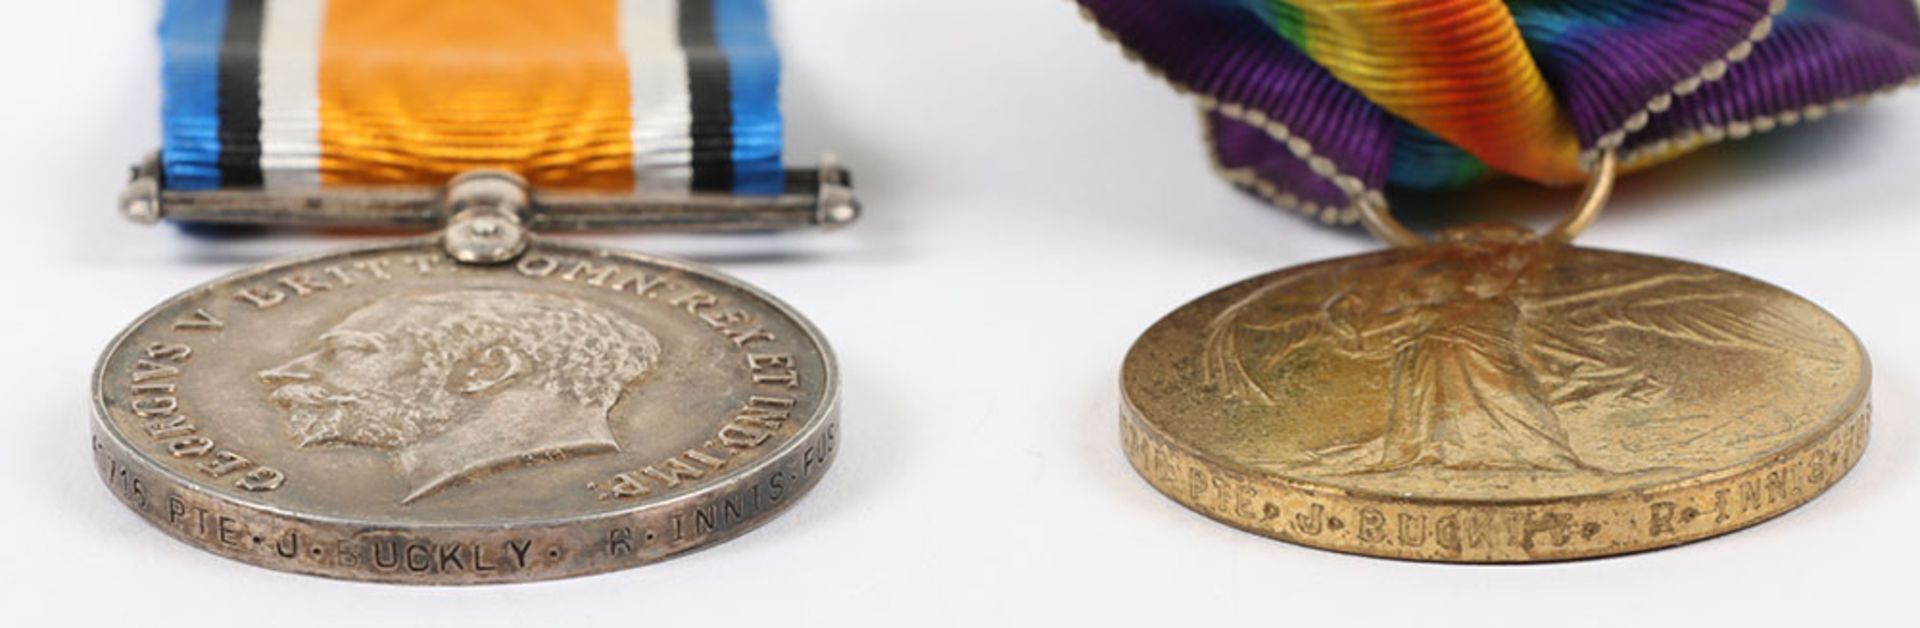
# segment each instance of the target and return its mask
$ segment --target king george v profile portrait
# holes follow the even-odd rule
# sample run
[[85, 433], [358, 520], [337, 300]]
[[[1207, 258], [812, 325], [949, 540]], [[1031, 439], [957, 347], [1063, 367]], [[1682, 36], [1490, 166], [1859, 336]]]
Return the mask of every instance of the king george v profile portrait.
[[309, 352], [256, 375], [270, 390], [270, 401], [285, 412], [288, 436], [297, 448], [356, 447], [386, 451], [409, 490], [402, 503], [410, 503], [450, 486], [539, 461], [608, 453], [620, 450], [609, 425], [609, 413], [629, 388], [655, 368], [661, 351], [657, 338], [645, 328], [599, 305], [563, 296], [490, 290], [466, 290], [384, 299], [358, 309], [316, 338]]

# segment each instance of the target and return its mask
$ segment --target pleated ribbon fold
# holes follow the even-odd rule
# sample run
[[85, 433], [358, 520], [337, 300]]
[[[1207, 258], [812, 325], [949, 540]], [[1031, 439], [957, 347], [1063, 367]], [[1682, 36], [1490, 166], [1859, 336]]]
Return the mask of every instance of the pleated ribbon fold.
[[1088, 17], [1149, 69], [1199, 98], [1214, 158], [1223, 175], [1283, 206], [1297, 208], [1328, 222], [1355, 222], [1357, 200], [1393, 188], [1453, 188], [1500, 173], [1551, 185], [1579, 182], [1599, 149], [1616, 149], [1629, 169], [1655, 164], [1708, 144], [1819, 118], [1920, 77], [1920, 21], [1911, 0], [1615, 0], [1077, 0]]

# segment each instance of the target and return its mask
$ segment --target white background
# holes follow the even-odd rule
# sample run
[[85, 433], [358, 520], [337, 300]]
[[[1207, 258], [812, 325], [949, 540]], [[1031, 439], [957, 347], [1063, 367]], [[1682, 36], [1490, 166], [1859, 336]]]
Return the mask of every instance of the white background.
[[[869, 216], [845, 232], [764, 237], [595, 237], [595, 241], [705, 261], [781, 295], [824, 328], [845, 363], [843, 458], [812, 494], [770, 525], [716, 548], [636, 570], [557, 582], [475, 588], [413, 588], [340, 582], [253, 568], [186, 547], [136, 519], [99, 486], [87, 447], [87, 372], [111, 335], [161, 299], [215, 276], [278, 256], [347, 244], [351, 237], [205, 242], [120, 222], [112, 208], [126, 166], [157, 142], [157, 65], [151, 1], [7, 2], [0, 12], [0, 261], [6, 289], [0, 307], [0, 422], [0, 622], [14, 627], [66, 621], [103, 625], [963, 625], [1674, 625], [1891, 623], [1912, 605], [1911, 567], [1920, 561], [1919, 333], [1913, 320], [1920, 258], [1920, 97], [1900, 94], [1863, 110], [1625, 179], [1619, 200], [1583, 243], [1685, 258], [1764, 278], [1830, 308], [1865, 340], [1875, 359], [1877, 422], [1868, 455], [1851, 476], [1809, 506], [1749, 531], [1678, 549], [1611, 559], [1537, 566], [1463, 567], [1376, 560], [1301, 548], [1232, 530], [1174, 505], [1132, 474], [1116, 443], [1116, 371], [1134, 335], [1186, 299], [1255, 273], [1377, 246], [1251, 201], [1214, 178], [1206, 166], [1191, 105], [1128, 63], [1062, 0], [817, 0], [780, 2], [775, 20], [787, 57], [792, 156], [799, 160], [831, 148], [856, 167]], [[1456, 196], [1446, 202], [1538, 224], [1571, 202], [1571, 194], [1510, 183]]]

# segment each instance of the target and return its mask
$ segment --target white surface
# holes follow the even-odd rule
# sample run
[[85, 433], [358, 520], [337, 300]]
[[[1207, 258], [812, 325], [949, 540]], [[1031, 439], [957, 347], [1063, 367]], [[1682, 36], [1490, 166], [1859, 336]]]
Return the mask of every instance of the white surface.
[[[1868, 455], [1850, 477], [1806, 508], [1751, 530], [1684, 548], [1614, 559], [1528, 567], [1439, 566], [1361, 558], [1296, 547], [1229, 529], [1178, 507], [1133, 476], [1116, 445], [1116, 371], [1125, 348], [1150, 322], [1188, 299], [1247, 275], [1374, 246], [1252, 202], [1211, 177], [1189, 104], [1122, 59], [1062, 0], [813, 0], [777, 6], [795, 157], [831, 147], [857, 168], [869, 218], [843, 233], [773, 237], [609, 237], [596, 240], [707, 261], [777, 293], [810, 315], [835, 343], [846, 370], [843, 458], [815, 492], [769, 526], [707, 551], [637, 570], [551, 583], [452, 590], [369, 585], [282, 574], [218, 558], [173, 541], [128, 513], [98, 483], [86, 447], [87, 372], [110, 335], [164, 297], [249, 263], [344, 243], [317, 238], [208, 243], [119, 222], [111, 209], [125, 166], [156, 142], [157, 86], [151, 2], [10, 2], [0, 9], [0, 139], [9, 228], [0, 255], [8, 297], [0, 313], [7, 424], [0, 445], [0, 622], [14, 627], [79, 620], [96, 625], [1040, 625], [1694, 625], [1885, 624], [1910, 607], [1920, 501], [1915, 273], [1920, 271], [1920, 97], [1906, 93], [1825, 123], [1623, 181], [1622, 197], [1584, 243], [1681, 257], [1765, 278], [1822, 304], [1850, 323], [1875, 355], [1877, 422]], [[1499, 185], [1458, 202], [1535, 208], [1518, 215], [1542, 223], [1572, 196]]]

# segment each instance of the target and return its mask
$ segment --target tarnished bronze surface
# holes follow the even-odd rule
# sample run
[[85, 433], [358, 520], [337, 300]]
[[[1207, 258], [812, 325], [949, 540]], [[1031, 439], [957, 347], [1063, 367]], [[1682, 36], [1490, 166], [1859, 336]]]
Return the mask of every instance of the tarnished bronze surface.
[[1296, 267], [1244, 281], [1188, 304], [1155, 324], [1133, 347], [1123, 369], [1123, 440], [1131, 463], [1160, 491], [1203, 514], [1259, 534], [1338, 551], [1435, 561], [1516, 562], [1600, 556], [1658, 548], [1729, 532], [1787, 511], [1824, 491], [1856, 462], [1867, 443], [1869, 370], [1864, 349], [1842, 324], [1812, 304], [1769, 284], [1715, 269], [1668, 259], [1571, 247], [1504, 227], [1476, 227], [1445, 233], [1438, 242]]
[[814, 330], [784, 305], [725, 276], [680, 262], [537, 241], [515, 260], [495, 265], [457, 264], [436, 238], [269, 264], [218, 280], [181, 295], [146, 314], [108, 347], [95, 374], [94, 453], [100, 473], [122, 502], [171, 536], [215, 553], [272, 568], [334, 577], [405, 583], [477, 583], [545, 579], [605, 571], [654, 561], [736, 536], [780, 512], [816, 483], [836, 453], [837, 377], [830, 351]]

